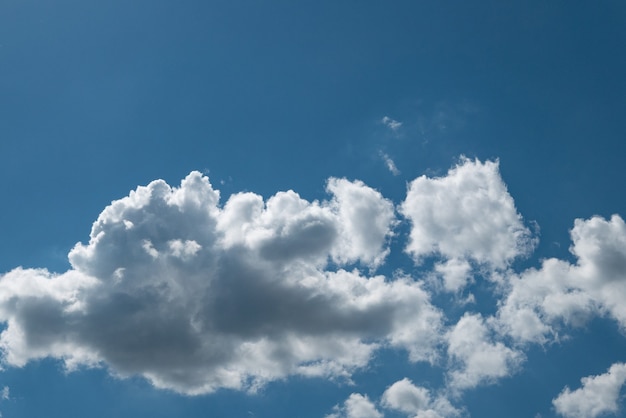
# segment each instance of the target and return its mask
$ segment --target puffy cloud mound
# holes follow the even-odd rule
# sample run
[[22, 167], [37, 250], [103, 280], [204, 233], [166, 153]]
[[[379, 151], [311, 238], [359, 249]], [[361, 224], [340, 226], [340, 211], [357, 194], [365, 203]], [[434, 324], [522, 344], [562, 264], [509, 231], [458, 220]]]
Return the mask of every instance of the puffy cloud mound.
[[484, 163], [463, 158], [458, 165], [448, 171], [446, 177], [432, 178], [421, 176], [410, 183], [405, 201], [401, 204], [400, 212], [411, 221], [410, 240], [405, 249], [418, 263], [424, 257], [437, 255], [449, 260], [453, 260], [453, 264], [442, 264], [440, 269], [444, 279], [445, 288], [452, 291], [462, 288], [467, 280], [467, 261], [470, 260], [489, 267], [499, 269], [506, 268], [514, 258], [527, 254], [533, 249], [535, 242], [529, 230], [524, 226], [521, 216], [517, 213], [514, 203], [500, 175], [498, 162], [488, 161]]
[[571, 232], [572, 244], [571, 252], [578, 259], [575, 264], [552, 258], [543, 261], [540, 269], [530, 269], [512, 278], [508, 295], [501, 305], [498, 313], [499, 321], [505, 332], [522, 342], [543, 342], [557, 332], [554, 327], [559, 322], [574, 325], [581, 325], [592, 315], [607, 314], [617, 320], [622, 329], [626, 329], [626, 306], [623, 302], [626, 298], [626, 225], [620, 216], [614, 214], [609, 221], [597, 216], [587, 220], [577, 219]]
[[616, 363], [611, 366], [607, 373], [596, 376], [589, 376], [581, 379], [582, 387], [573, 391], [566, 387], [557, 398], [553, 399], [553, 404], [557, 412], [562, 415], [569, 418], [594, 418], [609, 413], [617, 413], [619, 409], [618, 402], [621, 389], [626, 381], [626, 364], [622, 363]]
[[450, 380], [449, 384], [452, 389], [457, 390], [472, 388], [484, 383], [489, 383], [512, 374], [520, 365], [524, 359], [522, 353], [505, 346], [502, 342], [494, 341], [488, 325], [481, 315], [466, 313], [450, 331], [447, 336], [448, 342], [448, 353], [453, 362], [450, 374]]
[[329, 200], [308, 202], [292, 191], [278, 193], [266, 200], [253, 193], [235, 194], [221, 207], [219, 194], [202, 174], [193, 171], [178, 187], [171, 187], [160, 179], [138, 189], [104, 209], [92, 227], [89, 244], [77, 244], [68, 255], [73, 269], [59, 275], [40, 270], [19, 268], [0, 276], [0, 320], [8, 325], [0, 336], [4, 364], [21, 366], [34, 359], [51, 357], [63, 360], [69, 369], [83, 365], [107, 367], [117, 376], [142, 375], [157, 386], [189, 394], [207, 393], [222, 387], [252, 390], [268, 381], [292, 375], [347, 377], [356, 368], [366, 365], [375, 349], [382, 344], [407, 349], [413, 361], [432, 358], [441, 330], [441, 313], [432, 306], [421, 284], [403, 276], [390, 281], [381, 276], [366, 277], [350, 266], [377, 267], [388, 253], [387, 243], [396, 220], [392, 203], [361, 182], [332, 178], [328, 183]]
[[414, 418], [445, 418], [458, 416], [461, 412], [453, 407], [447, 399], [443, 397], [433, 397], [429, 389], [414, 385], [409, 379], [405, 378], [394, 383], [383, 393], [381, 403], [385, 408], [402, 412]]
[[374, 404], [366, 395], [362, 395], [357, 393], [353, 393], [346, 400], [342, 406], [336, 406], [333, 413], [325, 416], [328, 418], [382, 418], [383, 416], [376, 408]]

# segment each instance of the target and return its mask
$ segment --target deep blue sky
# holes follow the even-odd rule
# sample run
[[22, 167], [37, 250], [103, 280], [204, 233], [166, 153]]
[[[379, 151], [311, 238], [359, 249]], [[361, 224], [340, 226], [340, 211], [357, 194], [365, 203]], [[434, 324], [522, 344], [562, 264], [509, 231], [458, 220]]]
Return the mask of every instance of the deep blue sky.
[[[225, 201], [231, 193], [250, 190], [266, 198], [281, 190], [295, 189], [306, 200], [325, 199], [325, 180], [331, 176], [362, 180], [398, 205], [404, 199], [408, 182], [421, 175], [442, 175], [464, 155], [482, 160], [500, 159], [500, 173], [528, 226], [533, 220], [540, 226], [539, 243], [533, 255], [515, 267], [539, 266], [540, 258], [557, 257], [571, 260], [569, 233], [575, 219], [626, 213], [623, 166], [626, 154], [626, 6], [620, 1], [578, 2], [346, 1], [160, 1], [108, 2], [7, 0], [0, 4], [0, 220], [0, 274], [19, 266], [63, 272], [70, 268], [66, 254], [78, 242], [87, 243], [91, 225], [108, 203], [157, 178], [176, 186], [192, 169], [206, 173]], [[229, 390], [192, 398], [156, 389], [142, 379], [118, 380], [100, 369], [65, 374], [58, 360], [48, 359], [19, 368], [7, 367], [0, 374], [0, 386], [10, 386], [10, 399], [0, 401], [2, 417], [192, 416], [322, 417], [356, 391], [377, 399], [390, 384], [406, 376], [436, 389], [443, 384], [442, 371], [422, 363], [408, 365], [405, 352], [380, 352], [367, 368], [354, 376], [356, 386], [299, 377], [271, 383], [256, 396]], [[626, 361], [626, 342], [614, 320], [596, 318], [586, 328], [572, 331], [572, 340], [527, 350], [527, 362], [514, 376], [469, 391], [455, 404], [476, 417], [557, 416], [550, 402], [565, 386], [580, 387], [580, 377], [604, 373], [613, 362]], [[416, 272], [399, 241], [389, 261]], [[385, 167], [381, 152], [391, 157], [402, 174], [394, 177]], [[403, 124], [393, 132], [381, 122], [385, 115]]]

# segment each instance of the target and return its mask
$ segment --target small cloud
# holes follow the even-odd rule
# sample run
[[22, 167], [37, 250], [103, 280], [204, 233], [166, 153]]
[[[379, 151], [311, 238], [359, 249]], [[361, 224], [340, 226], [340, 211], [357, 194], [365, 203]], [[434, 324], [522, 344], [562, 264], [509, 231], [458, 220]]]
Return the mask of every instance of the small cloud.
[[395, 176], [399, 175], [401, 173], [400, 172], [394, 162], [389, 155], [381, 151], [379, 153], [381, 157], [385, 163], [389, 171]]
[[5, 400], [11, 399], [10, 398], [10, 390], [8, 386], [4, 386], [0, 392], [0, 399]]
[[393, 131], [395, 132], [402, 126], [402, 122], [397, 121], [387, 116], [384, 116], [381, 121], [381, 122]]
[[331, 414], [326, 416], [325, 418], [382, 418], [383, 416], [377, 409], [374, 403], [369, 399], [367, 395], [362, 395], [358, 393], [352, 393], [344, 403], [342, 407], [338, 405], [333, 408], [334, 412]]
[[581, 379], [582, 386], [573, 391], [567, 386], [552, 402], [558, 414], [568, 418], [592, 418], [611, 413], [616, 414], [619, 410], [619, 402], [621, 389], [626, 381], [626, 364], [622, 363], [616, 363], [610, 367], [607, 373], [595, 376], [588, 376]]

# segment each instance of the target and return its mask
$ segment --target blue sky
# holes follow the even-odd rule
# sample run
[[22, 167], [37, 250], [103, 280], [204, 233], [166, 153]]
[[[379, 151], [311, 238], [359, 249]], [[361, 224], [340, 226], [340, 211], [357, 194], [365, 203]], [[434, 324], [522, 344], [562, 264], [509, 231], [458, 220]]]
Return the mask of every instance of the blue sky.
[[1, 417], [155, 416], [391, 418], [398, 417], [575, 417], [622, 416], [626, 363], [626, 240], [624, 182], [626, 83], [626, 7], [620, 2], [437, 2], [225, 1], [45, 2], [7, 0], [0, 5], [0, 225]]

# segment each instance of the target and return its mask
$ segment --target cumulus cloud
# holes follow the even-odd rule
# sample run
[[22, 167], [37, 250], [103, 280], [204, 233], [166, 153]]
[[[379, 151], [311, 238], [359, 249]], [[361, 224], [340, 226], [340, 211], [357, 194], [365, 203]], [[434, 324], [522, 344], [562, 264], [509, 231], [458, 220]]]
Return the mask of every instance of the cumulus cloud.
[[447, 261], [436, 263], [434, 267], [436, 273], [442, 277], [444, 287], [447, 291], [454, 292], [463, 288], [471, 278], [472, 265], [467, 260], [454, 258]]
[[5, 400], [9, 400], [10, 398], [10, 389], [8, 386], [4, 386], [1, 391], [0, 394], [0, 399]]
[[390, 280], [380, 276], [367, 277], [352, 267], [357, 264], [374, 270], [389, 252], [387, 244], [396, 221], [392, 204], [362, 182], [330, 178], [327, 188], [331, 198], [322, 202], [305, 200], [292, 191], [278, 193], [265, 201], [254, 193], [236, 193], [221, 207], [219, 193], [199, 172], [193, 172], [176, 188], [159, 179], [106, 206], [93, 225], [89, 243], [78, 243], [68, 255], [73, 269], [58, 275], [43, 269], [16, 269], [0, 276], [0, 320], [7, 324], [0, 337], [3, 363], [19, 367], [34, 359], [49, 357], [63, 360], [69, 369], [81, 366], [104, 366], [117, 376], [142, 375], [156, 386], [190, 394], [208, 393], [222, 387], [253, 390], [268, 381], [291, 375], [349, 377], [352, 371], [367, 364], [374, 351], [382, 345], [406, 349], [413, 361], [433, 359], [441, 332], [442, 314], [430, 303], [429, 296], [419, 283], [406, 276]]
[[[394, 383], [385, 390], [380, 399], [379, 405], [386, 410], [398, 412], [412, 418], [450, 418], [460, 416], [462, 412], [456, 408], [442, 395], [434, 396], [429, 389], [414, 385], [407, 377]], [[368, 418], [382, 418], [383, 414], [376, 408], [376, 404], [367, 397], [353, 392], [343, 404], [335, 406], [332, 413], [325, 418], [355, 418], [359, 417]]]
[[502, 342], [494, 341], [494, 336], [487, 323], [480, 314], [472, 314], [466, 313], [449, 332], [447, 336], [448, 346], [448, 354], [452, 362], [449, 374], [450, 381], [449, 385], [454, 390], [462, 390], [476, 387], [481, 384], [493, 382], [501, 378], [509, 376], [518, 369], [524, 359], [523, 353], [505, 346]]
[[367, 396], [356, 393], [352, 393], [346, 400], [342, 406], [336, 406], [333, 413], [329, 415], [326, 415], [326, 418], [382, 418], [383, 416], [376, 408], [373, 402], [371, 402]]
[[405, 249], [419, 264], [424, 257], [439, 256], [453, 263], [441, 264], [441, 272], [444, 276], [447, 290], [457, 290], [463, 286], [468, 271], [467, 262], [471, 261], [494, 269], [505, 269], [515, 257], [526, 255], [533, 249], [535, 242], [528, 228], [524, 226], [521, 215], [517, 213], [514, 203], [499, 173], [498, 162], [486, 161], [463, 159], [443, 177], [433, 178], [422, 176], [412, 181], [409, 185], [406, 200], [400, 205], [400, 211], [411, 222], [410, 239]]
[[453, 407], [447, 399], [441, 396], [433, 397], [430, 390], [426, 388], [414, 385], [407, 377], [391, 385], [383, 394], [381, 400], [382, 406], [388, 409], [399, 411], [415, 418], [442, 418], [455, 417], [460, 415], [460, 411]]
[[[105, 367], [117, 377], [142, 376], [156, 386], [188, 394], [208, 393], [223, 388], [254, 391], [267, 382], [295, 375], [349, 380], [355, 370], [366, 366], [380, 347], [406, 350], [411, 361], [427, 361], [445, 366], [446, 390], [449, 396], [512, 375], [525, 360], [521, 350], [528, 342], [547, 342], [560, 325], [581, 325], [592, 315], [611, 316], [626, 330], [626, 225], [620, 216], [576, 220], [571, 232], [574, 263], [556, 259], [543, 260], [541, 266], [516, 274], [511, 271], [511, 261], [530, 252], [535, 244], [501, 178], [497, 162], [463, 159], [442, 178], [420, 177], [411, 182], [399, 210], [411, 228], [405, 250], [417, 264], [432, 256], [422, 277], [437, 277], [446, 291], [459, 292], [479, 273], [497, 280], [498, 313], [492, 317], [467, 313], [449, 327], [442, 311], [433, 305], [423, 282], [398, 271], [391, 278], [375, 274], [388, 257], [398, 221], [393, 203], [363, 182], [332, 178], [326, 183], [327, 199], [309, 202], [294, 191], [279, 192], [266, 199], [252, 192], [232, 194], [224, 203], [205, 175], [193, 171], [175, 188], [159, 179], [106, 206], [93, 224], [89, 243], [78, 243], [68, 254], [72, 269], [59, 274], [42, 269], [17, 268], [0, 276], [0, 322], [5, 324], [0, 340], [3, 365], [20, 367], [37, 358], [61, 359], [69, 370], [79, 367]], [[331, 417], [382, 417], [382, 411], [420, 418], [452, 417], [460, 414], [443, 395], [404, 379], [389, 386], [378, 403], [356, 392], [335, 409]], [[584, 416], [587, 411], [612, 411], [611, 397], [598, 408], [590, 401], [596, 388], [613, 381], [618, 393], [623, 383], [623, 364], [604, 375], [583, 379], [583, 387], [573, 392], [566, 388], [555, 401], [555, 407], [566, 416]]]
[[614, 215], [609, 220], [596, 216], [587, 220], [577, 219], [571, 232], [572, 243], [571, 251], [577, 260], [575, 264], [562, 260], [552, 258], [543, 261], [540, 269], [530, 269], [510, 278], [510, 289], [498, 312], [499, 321], [504, 332], [523, 342], [545, 342], [558, 333], [558, 324], [580, 326], [593, 315], [608, 315], [616, 320], [622, 328], [626, 330], [626, 307], [623, 302], [626, 298], [626, 225], [620, 216]]
[[402, 126], [402, 122], [397, 121], [387, 116], [384, 116], [381, 120], [382, 123], [390, 129], [395, 132]]
[[617, 363], [612, 365], [606, 373], [600, 375], [581, 378], [582, 387], [572, 391], [567, 387], [552, 401], [555, 408], [559, 414], [568, 418], [594, 418], [601, 415], [611, 413], [616, 414], [619, 410], [618, 402], [621, 389], [626, 381], [626, 364], [622, 363]]

